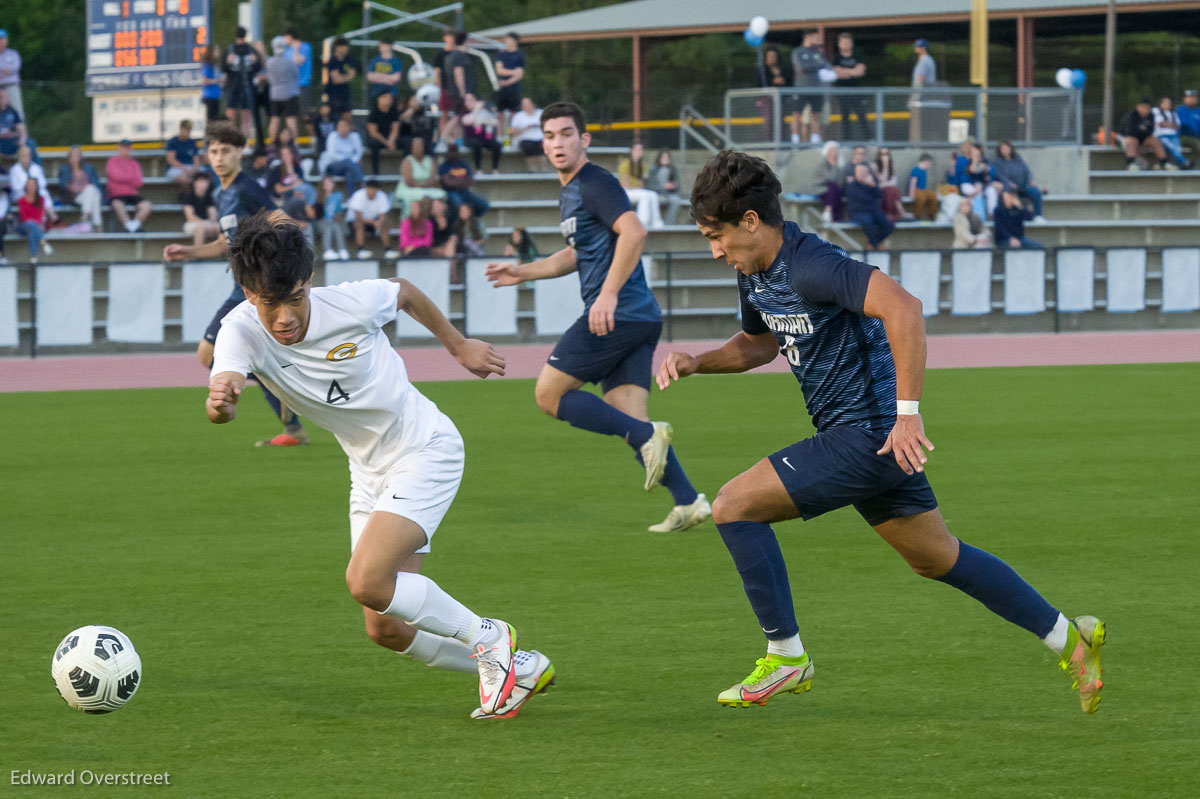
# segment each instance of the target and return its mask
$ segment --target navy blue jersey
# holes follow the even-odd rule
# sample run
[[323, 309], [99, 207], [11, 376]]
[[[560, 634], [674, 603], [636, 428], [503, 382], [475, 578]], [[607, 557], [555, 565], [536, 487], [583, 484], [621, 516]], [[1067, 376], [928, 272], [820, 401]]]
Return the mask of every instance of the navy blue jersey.
[[218, 214], [218, 223], [226, 238], [228, 244], [233, 244], [238, 223], [242, 218], [253, 215], [264, 208], [275, 208], [274, 204], [264, 188], [244, 171], [240, 171], [227, 188], [222, 188], [218, 183], [213, 193]]
[[896, 378], [894, 362], [882, 321], [862, 314], [867, 285], [874, 268], [848, 257], [841, 249], [815, 235], [803, 233], [795, 223], [787, 222], [784, 228], [784, 242], [772, 265], [765, 271], [750, 275], [738, 274], [743, 331], [754, 336], [773, 331], [802, 389], [808, 411], [818, 432], [840, 424], [879, 429], [892, 426], [895, 420]]
[[[597, 297], [610, 269], [618, 236], [612, 226], [620, 216], [632, 209], [627, 195], [615, 176], [589, 161], [564, 187], [560, 196], [560, 228], [568, 245], [575, 250], [585, 314]], [[615, 318], [619, 321], [660, 321], [661, 313], [639, 262], [619, 292]]]

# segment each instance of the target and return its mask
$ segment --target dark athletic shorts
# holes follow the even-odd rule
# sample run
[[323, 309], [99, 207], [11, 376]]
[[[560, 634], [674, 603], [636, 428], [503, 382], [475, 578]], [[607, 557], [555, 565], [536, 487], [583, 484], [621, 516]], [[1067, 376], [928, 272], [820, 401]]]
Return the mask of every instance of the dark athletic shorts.
[[300, 107], [299, 96], [283, 100], [271, 100], [269, 110], [270, 116], [277, 117], [298, 117], [300, 114]]
[[241, 287], [235, 283], [233, 291], [218, 310], [212, 319], [204, 334], [204, 340], [214, 344], [218, 333], [220, 329], [222, 319], [235, 307], [245, 300], [245, 295]]
[[520, 110], [521, 100], [522, 99], [520, 90], [512, 86], [505, 86], [497, 90], [494, 97], [494, 102], [497, 110], [516, 112]]
[[825, 95], [819, 93], [811, 94], [806, 93], [796, 95], [794, 109], [796, 113], [803, 113], [805, 106], [809, 106], [812, 114], [820, 114], [823, 112]]
[[586, 383], [599, 383], [605, 393], [621, 385], [633, 384], [649, 390], [653, 355], [662, 331], [662, 322], [616, 321], [613, 331], [604, 336], [597, 336], [588, 329], [588, 318], [586, 314], [581, 317], [565, 332], [548, 359], [548, 364]]
[[773, 453], [769, 458], [804, 520], [852, 504], [869, 525], [875, 526], [891, 519], [909, 516], [935, 509], [938, 505], [925, 473], [904, 474], [891, 453], [881, 456], [876, 454], [886, 440], [888, 432], [843, 425], [830, 428]]

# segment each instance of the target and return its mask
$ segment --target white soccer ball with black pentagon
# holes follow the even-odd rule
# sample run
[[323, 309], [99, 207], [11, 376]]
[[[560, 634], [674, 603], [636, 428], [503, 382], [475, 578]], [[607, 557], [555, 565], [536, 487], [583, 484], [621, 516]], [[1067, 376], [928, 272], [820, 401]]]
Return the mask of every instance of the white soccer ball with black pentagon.
[[107, 713], [120, 709], [134, 696], [141, 681], [142, 669], [140, 658], [130, 639], [116, 628], [89, 624], [68, 634], [56, 649], [52, 661], [52, 676], [59, 693], [69, 706], [86, 713], [97, 714]]

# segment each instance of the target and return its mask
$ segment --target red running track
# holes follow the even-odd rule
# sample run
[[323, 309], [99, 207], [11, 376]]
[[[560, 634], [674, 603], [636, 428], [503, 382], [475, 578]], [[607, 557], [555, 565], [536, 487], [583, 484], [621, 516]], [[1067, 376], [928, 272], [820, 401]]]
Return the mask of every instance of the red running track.
[[[1200, 330], [1044, 334], [948, 335], [928, 338], [928, 368], [1194, 362], [1200, 361]], [[0, 393], [10, 392], [205, 386], [206, 374], [192, 354], [56, 356], [0, 359]], [[413, 381], [473, 379], [442, 348], [424, 347], [400, 350]], [[508, 364], [507, 377], [526, 378], [537, 376], [552, 345], [500, 346]], [[696, 353], [719, 346], [719, 341], [686, 341], [660, 344], [655, 365], [672, 349]], [[782, 358], [756, 371], [785, 372], [788, 367]]]

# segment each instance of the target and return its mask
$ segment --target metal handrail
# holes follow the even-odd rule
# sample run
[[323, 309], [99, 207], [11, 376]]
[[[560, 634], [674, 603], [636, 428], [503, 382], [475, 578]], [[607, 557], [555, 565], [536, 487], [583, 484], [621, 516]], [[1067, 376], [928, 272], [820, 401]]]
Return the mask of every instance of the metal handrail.
[[715, 153], [722, 149], [715, 146], [693, 129], [694, 123], [699, 122], [701, 127], [705, 129], [720, 141], [725, 149], [733, 148], [733, 142], [726, 134], [710, 122], [707, 116], [700, 114], [691, 104], [686, 104], [681, 107], [680, 114], [680, 126], [679, 151], [686, 151], [687, 137], [692, 137], [710, 152]]

